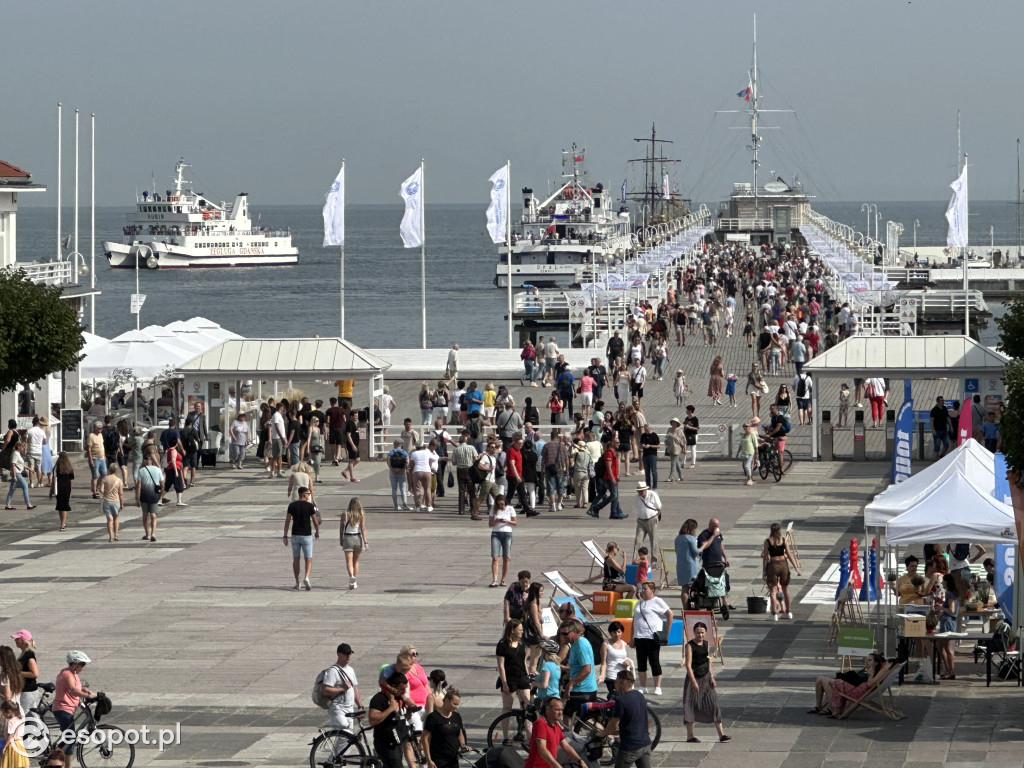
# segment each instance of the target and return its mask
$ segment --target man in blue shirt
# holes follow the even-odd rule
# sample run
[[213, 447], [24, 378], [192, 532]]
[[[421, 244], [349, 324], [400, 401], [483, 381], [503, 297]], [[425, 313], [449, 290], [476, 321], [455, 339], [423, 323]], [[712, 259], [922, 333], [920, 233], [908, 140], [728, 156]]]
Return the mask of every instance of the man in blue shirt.
[[467, 404], [467, 416], [480, 412], [483, 404], [483, 393], [477, 387], [477, 381], [472, 381], [464, 395], [464, 398]]
[[408, 485], [409, 453], [403, 449], [403, 442], [400, 438], [393, 441], [393, 448], [388, 454], [387, 460], [390, 476], [393, 505], [395, 510], [399, 510], [399, 495], [401, 496], [401, 508], [409, 511], [408, 498]]
[[993, 453], [997, 450], [999, 434], [999, 426], [996, 422], [996, 414], [989, 410], [987, 421], [982, 422], [980, 427], [984, 440], [985, 447]]
[[615, 682], [616, 699], [608, 720], [603, 732], [603, 736], [619, 736], [619, 745], [614, 768], [625, 768], [633, 765], [643, 768], [650, 766], [651, 743], [648, 725], [647, 704], [644, 695], [634, 689], [634, 675], [628, 668], [618, 672]]
[[569, 697], [565, 707], [565, 716], [568, 721], [580, 710], [581, 704], [597, 700], [597, 681], [594, 663], [594, 653], [590, 642], [584, 638], [584, 624], [578, 619], [574, 618], [561, 623], [559, 630], [559, 643], [568, 645], [567, 661], [569, 672]]

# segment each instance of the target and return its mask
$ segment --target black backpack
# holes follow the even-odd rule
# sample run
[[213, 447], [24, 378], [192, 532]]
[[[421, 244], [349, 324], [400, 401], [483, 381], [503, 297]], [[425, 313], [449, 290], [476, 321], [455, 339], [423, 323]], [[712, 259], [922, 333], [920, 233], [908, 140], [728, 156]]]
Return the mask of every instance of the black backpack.
[[469, 467], [469, 473], [470, 479], [477, 484], [484, 482], [487, 478], [489, 473], [490, 472], [481, 467], [479, 463], [483, 456], [489, 454], [483, 454]]
[[796, 395], [798, 398], [805, 399], [807, 395], [807, 376], [801, 376], [798, 380], [796, 391]]
[[394, 469], [405, 469], [407, 465], [407, 455], [403, 452], [393, 451], [389, 457], [389, 465]]
[[180, 431], [180, 438], [185, 452], [189, 454], [196, 453], [199, 449], [198, 433], [193, 427], [186, 427]]
[[120, 447], [120, 438], [118, 430], [113, 426], [105, 426], [102, 431], [102, 438], [106, 455], [113, 455], [117, 453]]

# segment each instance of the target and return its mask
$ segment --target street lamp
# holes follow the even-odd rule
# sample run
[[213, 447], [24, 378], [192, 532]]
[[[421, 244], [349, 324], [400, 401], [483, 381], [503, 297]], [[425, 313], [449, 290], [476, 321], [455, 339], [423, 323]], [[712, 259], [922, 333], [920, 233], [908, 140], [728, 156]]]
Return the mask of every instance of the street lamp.
[[862, 204], [861, 211], [867, 213], [866, 222], [866, 231], [868, 235], [870, 235], [871, 219], [871, 204], [867, 203]]
[[881, 216], [878, 210], [877, 205], [874, 205], [875, 211], [875, 240], [879, 242], [879, 228], [880, 220]]
[[140, 330], [140, 324], [142, 299], [140, 294], [139, 271], [139, 263], [145, 258], [146, 266], [151, 269], [157, 267], [158, 261], [151, 247], [145, 244], [142, 244], [136, 247], [135, 258], [135, 266], [136, 288], [134, 299], [136, 303], [135, 309], [137, 330]]
[[917, 247], [916, 236], [917, 230], [920, 224], [919, 220], [915, 218], [913, 225], [913, 244], [915, 255], [915, 259], [917, 255]]

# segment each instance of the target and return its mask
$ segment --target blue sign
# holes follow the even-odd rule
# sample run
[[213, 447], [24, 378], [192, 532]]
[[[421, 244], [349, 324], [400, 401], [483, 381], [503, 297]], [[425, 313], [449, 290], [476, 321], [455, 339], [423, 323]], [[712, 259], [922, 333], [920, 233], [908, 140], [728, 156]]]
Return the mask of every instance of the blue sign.
[[995, 558], [994, 589], [998, 604], [1009, 621], [1013, 621], [1012, 611], [1013, 607], [1013, 584], [1015, 560], [1015, 544], [996, 544], [995, 549]]
[[995, 485], [993, 494], [995, 498], [1009, 505], [1013, 504], [1011, 499], [1009, 481], [1007, 477], [1007, 466], [1006, 459], [1003, 453], [999, 452], [994, 455], [994, 477]]
[[979, 379], [975, 378], [966, 378], [964, 381], [964, 388], [966, 392], [972, 394], [980, 392]]
[[892, 472], [892, 483], [897, 484], [909, 478], [912, 473], [911, 460], [914, 419], [913, 404], [910, 379], [905, 379], [904, 386], [904, 401], [899, 410], [896, 420]]

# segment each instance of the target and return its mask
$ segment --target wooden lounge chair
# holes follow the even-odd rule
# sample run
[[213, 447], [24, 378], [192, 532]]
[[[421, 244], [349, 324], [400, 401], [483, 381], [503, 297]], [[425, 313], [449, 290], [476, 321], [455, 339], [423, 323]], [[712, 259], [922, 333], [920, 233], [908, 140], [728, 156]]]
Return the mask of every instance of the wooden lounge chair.
[[849, 703], [835, 719], [845, 719], [857, 708], [863, 706], [893, 720], [899, 720], [905, 717], [903, 713], [895, 708], [892, 687], [899, 677], [900, 670], [908, 663], [904, 661], [890, 666], [884, 676], [867, 689], [861, 698], [853, 698], [841, 693], [839, 695]]
[[659, 564], [661, 572], [660, 588], [678, 587], [679, 586], [676, 582], [676, 553], [674, 548], [660, 548], [660, 560]]
[[590, 571], [587, 578], [583, 583], [588, 584], [602, 581], [603, 576], [604, 554], [593, 540], [583, 540], [582, 543], [591, 558], [590, 567]]
[[556, 614], [559, 607], [564, 604], [569, 604], [573, 606], [575, 612], [575, 616], [581, 620], [588, 623], [598, 621], [589, 610], [584, 607], [581, 601], [577, 600], [577, 598], [571, 595], [562, 595], [554, 594], [550, 599], [549, 603], [554, 609]]

